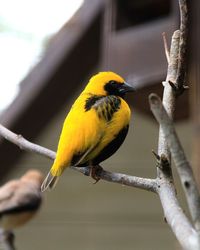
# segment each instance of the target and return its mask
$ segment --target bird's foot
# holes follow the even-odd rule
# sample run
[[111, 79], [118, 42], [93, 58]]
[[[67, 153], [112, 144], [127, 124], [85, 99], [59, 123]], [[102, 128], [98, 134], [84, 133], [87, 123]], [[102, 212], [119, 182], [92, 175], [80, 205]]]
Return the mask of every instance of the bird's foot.
[[91, 166], [90, 171], [90, 176], [96, 181], [92, 184], [96, 184], [101, 178], [100, 179], [99, 175], [103, 169], [100, 165], [95, 165], [97, 166]]

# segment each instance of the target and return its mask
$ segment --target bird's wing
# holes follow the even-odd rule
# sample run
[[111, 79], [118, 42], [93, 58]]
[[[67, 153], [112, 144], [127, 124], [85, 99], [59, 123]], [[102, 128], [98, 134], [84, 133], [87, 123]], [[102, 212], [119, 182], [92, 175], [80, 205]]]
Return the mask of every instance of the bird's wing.
[[19, 180], [20, 181], [12, 181], [6, 184], [0, 188], [0, 216], [4, 215], [3, 214], [19, 212], [26, 211], [28, 211], [36, 209], [40, 205], [41, 199], [40, 193], [35, 190], [32, 186], [33, 185], [28, 185], [24, 183]]
[[105, 124], [99, 118], [97, 114], [95, 109], [85, 110], [85, 98], [79, 98], [75, 103], [72, 108], [65, 120], [59, 141], [56, 158], [53, 165], [51, 173], [55, 176], [60, 176], [65, 167], [72, 165], [77, 165], [83, 162], [85, 158], [96, 146], [99, 142], [103, 136], [105, 128]]
[[77, 157], [76, 161], [74, 161], [73, 165], [76, 166], [81, 165], [92, 151], [94, 150], [99, 143], [100, 139], [101, 141], [102, 135], [100, 138], [99, 136], [99, 141], [98, 141], [89, 148], [81, 155], [79, 156], [81, 157]]

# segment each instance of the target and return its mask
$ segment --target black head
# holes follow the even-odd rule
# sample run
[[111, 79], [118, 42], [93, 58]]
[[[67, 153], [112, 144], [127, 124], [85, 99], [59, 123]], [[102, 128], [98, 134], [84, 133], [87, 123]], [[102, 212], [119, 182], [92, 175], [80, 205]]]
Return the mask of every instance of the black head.
[[122, 97], [124, 97], [127, 92], [133, 92], [134, 90], [134, 88], [127, 83], [125, 82], [118, 82], [114, 80], [110, 80], [109, 82], [104, 85], [104, 89], [108, 95], [114, 95]]

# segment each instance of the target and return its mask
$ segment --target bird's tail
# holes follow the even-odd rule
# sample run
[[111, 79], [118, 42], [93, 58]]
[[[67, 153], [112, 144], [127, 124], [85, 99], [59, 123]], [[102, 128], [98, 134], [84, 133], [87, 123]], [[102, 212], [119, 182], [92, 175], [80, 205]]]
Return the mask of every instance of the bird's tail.
[[60, 177], [52, 175], [51, 171], [50, 171], [43, 182], [41, 186], [41, 191], [43, 192], [49, 189], [49, 190], [54, 188], [56, 185], [59, 178]]

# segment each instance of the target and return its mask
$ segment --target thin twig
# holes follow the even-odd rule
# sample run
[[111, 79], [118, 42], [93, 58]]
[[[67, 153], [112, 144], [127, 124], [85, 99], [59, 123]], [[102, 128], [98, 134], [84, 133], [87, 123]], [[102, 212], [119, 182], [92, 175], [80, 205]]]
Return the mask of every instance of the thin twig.
[[163, 132], [174, 161], [181, 180], [182, 185], [184, 189], [187, 201], [192, 218], [195, 224], [196, 229], [200, 230], [200, 197], [195, 180], [193, 174], [192, 169], [186, 157], [183, 149], [177, 135], [173, 125], [172, 121], [167, 114], [166, 110], [165, 110], [159, 97], [155, 94], [151, 94], [149, 98], [152, 112], [162, 128]]
[[156, 179], [152, 179], [144, 178], [133, 176], [128, 175], [119, 173], [113, 173], [106, 171], [103, 170], [99, 175], [100, 178], [107, 181], [116, 183], [120, 183], [120, 184], [134, 187], [150, 191], [155, 192], [157, 191], [157, 183]]
[[167, 41], [166, 37], [166, 33], [164, 31], [162, 34], [164, 46], [166, 58], [169, 65], [170, 59], [170, 54]]
[[6, 139], [7, 140], [17, 145], [20, 149], [25, 150], [29, 152], [33, 152], [44, 156], [53, 160], [55, 159], [56, 153], [48, 149], [30, 142], [30, 141], [27, 140], [21, 135], [16, 134], [9, 130], [7, 128], [0, 124], [0, 135]]
[[[102, 169], [102, 170], [96, 173], [97, 176], [106, 181], [117, 183], [124, 185], [131, 186], [135, 187], [154, 192], [156, 192], [157, 185], [155, 179], [142, 178], [128, 175], [119, 173], [113, 173], [106, 171]], [[4, 138], [18, 146], [22, 149], [27, 151], [30, 152], [36, 153], [51, 159], [54, 160], [56, 155], [57, 154], [53, 151], [46, 148], [30, 142], [20, 135], [18, 135], [12, 132], [0, 124], [0, 135], [4, 137]], [[71, 166], [71, 168], [84, 174], [85, 175], [89, 175], [89, 169], [87, 168], [80, 168]]]

